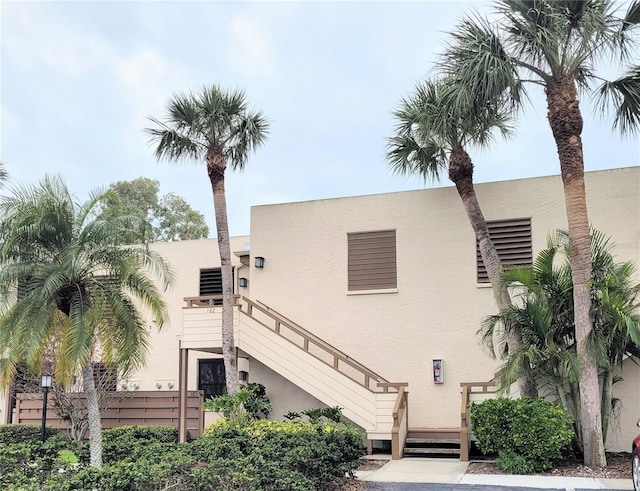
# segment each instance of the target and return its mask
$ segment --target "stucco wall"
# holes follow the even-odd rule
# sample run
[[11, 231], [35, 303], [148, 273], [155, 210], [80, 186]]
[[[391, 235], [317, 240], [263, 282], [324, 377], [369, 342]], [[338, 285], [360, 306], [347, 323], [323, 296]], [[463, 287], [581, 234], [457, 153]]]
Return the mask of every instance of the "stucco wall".
[[[154, 331], [147, 366], [129, 378], [140, 384], [140, 390], [156, 390], [156, 383], [161, 382], [165, 391], [170, 380], [177, 390], [178, 375], [179, 347], [178, 337], [182, 329], [182, 311], [185, 304], [184, 297], [197, 297], [199, 293], [199, 269], [220, 267], [218, 247], [216, 239], [201, 239], [203, 240], [181, 241], [152, 244], [152, 248], [161, 254], [169, 263], [175, 274], [174, 286], [167, 292], [166, 297], [169, 308], [170, 323], [160, 332]], [[243, 275], [247, 268], [241, 265], [238, 257], [232, 253], [247, 248], [249, 241], [249, 236], [231, 237], [232, 263], [236, 269], [235, 279]], [[216, 358], [214, 354], [196, 351], [191, 351], [189, 358], [189, 390], [197, 390], [197, 360], [201, 358]], [[155, 326], [149, 327], [155, 330]]]
[[[475, 245], [474, 236], [455, 188], [448, 187], [407, 192], [253, 207], [251, 219], [251, 256], [265, 256], [265, 269], [251, 268], [250, 296], [274, 308], [389, 380], [409, 383], [410, 427], [459, 427], [460, 382], [491, 380], [497, 364], [479, 348], [476, 332], [484, 315], [495, 313], [491, 289], [475, 283]], [[476, 185], [478, 198], [488, 221], [531, 216], [534, 254], [545, 246], [548, 233], [557, 227], [566, 227], [564, 199], [560, 177], [555, 176]], [[639, 261], [640, 169], [636, 167], [587, 174], [587, 189], [590, 217], [593, 225], [615, 239], [618, 259]], [[396, 293], [361, 295], [350, 295], [347, 291], [347, 232], [395, 229], [397, 234], [398, 289]], [[431, 362], [435, 357], [444, 359], [445, 381], [441, 386], [432, 383]]]
[[266, 387], [268, 396], [273, 407], [270, 417], [274, 419], [283, 419], [283, 416], [290, 411], [299, 413], [305, 409], [326, 407], [323, 403], [305, 392], [300, 390], [286, 379], [256, 360], [250, 360], [250, 373], [249, 382], [261, 383]]

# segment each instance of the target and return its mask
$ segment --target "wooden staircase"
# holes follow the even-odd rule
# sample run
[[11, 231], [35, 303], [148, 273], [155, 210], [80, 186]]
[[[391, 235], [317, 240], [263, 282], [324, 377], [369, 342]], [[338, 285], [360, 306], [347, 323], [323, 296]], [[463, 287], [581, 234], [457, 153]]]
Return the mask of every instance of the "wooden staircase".
[[415, 428], [409, 429], [404, 450], [404, 457], [454, 457], [459, 458], [461, 453], [460, 438], [460, 429], [423, 429]]

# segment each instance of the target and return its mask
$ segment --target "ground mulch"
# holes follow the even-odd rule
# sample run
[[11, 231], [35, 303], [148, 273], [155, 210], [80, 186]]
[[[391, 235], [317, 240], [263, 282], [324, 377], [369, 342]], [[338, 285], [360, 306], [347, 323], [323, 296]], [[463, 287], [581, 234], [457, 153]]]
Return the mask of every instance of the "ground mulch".
[[[558, 463], [554, 468], [546, 472], [539, 474], [549, 476], [574, 477], [603, 478], [631, 479], [631, 455], [628, 453], [607, 453], [607, 466], [603, 468], [591, 468], [583, 465], [581, 461], [574, 457], [570, 458]], [[504, 474], [493, 461], [485, 461], [473, 462], [472, 460], [466, 472], [472, 474]]]

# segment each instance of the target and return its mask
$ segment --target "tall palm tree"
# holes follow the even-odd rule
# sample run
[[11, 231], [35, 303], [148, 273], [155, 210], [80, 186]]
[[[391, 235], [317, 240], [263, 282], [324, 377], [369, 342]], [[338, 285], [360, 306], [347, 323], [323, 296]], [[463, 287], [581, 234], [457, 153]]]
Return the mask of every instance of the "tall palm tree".
[[0, 316], [0, 378], [5, 384], [13, 377], [19, 364], [25, 363], [32, 373], [40, 373], [47, 348], [56, 345], [55, 374], [58, 383], [68, 384], [72, 375], [81, 371], [88, 408], [91, 458], [91, 465], [100, 467], [102, 462], [101, 423], [92, 365], [95, 356], [99, 355], [104, 363], [116, 367], [125, 375], [143, 365], [149, 341], [144, 311], [139, 310], [139, 304], [151, 315], [159, 329], [167, 318], [167, 309], [160, 292], [150, 275], [156, 276], [164, 289], [171, 283], [172, 275], [163, 259], [157, 254], [143, 246], [125, 247], [118, 246], [121, 233], [139, 226], [135, 218], [123, 217], [107, 221], [95, 219], [104, 194], [93, 192], [85, 203], [77, 203], [60, 178], [45, 177], [38, 185], [15, 187], [9, 196], [0, 197], [0, 261], [0, 292], [3, 301]]
[[186, 160], [205, 163], [212, 189], [221, 269], [223, 296], [222, 321], [222, 343], [227, 391], [231, 394], [237, 391], [239, 386], [233, 331], [233, 285], [225, 190], [225, 172], [228, 165], [234, 170], [242, 170], [246, 164], [249, 154], [266, 140], [269, 124], [261, 113], [249, 111], [243, 91], [227, 91], [215, 86], [203, 87], [199, 93], [191, 92], [174, 96], [169, 102], [167, 115], [164, 120], [150, 118], [159, 127], [147, 129], [158, 160], [166, 159], [175, 161]]
[[[485, 106], [481, 113], [472, 109], [474, 102], [471, 94], [467, 94], [463, 101], [460, 93], [451, 91], [451, 79], [419, 83], [411, 96], [403, 100], [394, 115], [398, 121], [394, 134], [389, 140], [387, 156], [391, 169], [402, 174], [418, 174], [427, 179], [438, 180], [442, 172], [448, 170], [448, 177], [455, 185], [479, 244], [480, 252], [492, 286], [495, 300], [500, 311], [512, 303], [506, 285], [500, 282], [501, 260], [489, 235], [487, 224], [476, 196], [473, 181], [474, 166], [466, 149], [469, 145], [486, 146], [493, 141], [493, 133], [497, 131], [506, 136], [510, 131], [507, 115], [500, 105]], [[537, 395], [535, 382], [525, 377], [519, 380], [521, 394], [533, 397]], [[515, 350], [519, 344], [516, 331], [509, 335], [508, 346]]]
[[[593, 83], [601, 84], [594, 90], [601, 109], [613, 108], [615, 112], [614, 127], [625, 133], [637, 131], [640, 124], [640, 67], [631, 65], [638, 50], [638, 41], [633, 32], [640, 21], [640, 1], [634, 0], [623, 18], [614, 13], [614, 0], [494, 0], [496, 17], [491, 22], [478, 17], [464, 19], [451, 34], [452, 40], [446, 50], [442, 64], [443, 73], [454, 73], [464, 91], [472, 90], [481, 104], [509, 94], [517, 110], [526, 99], [526, 88], [530, 83], [542, 88], [546, 97], [548, 120], [556, 143], [564, 189], [571, 248], [571, 267], [574, 286], [575, 324], [578, 353], [583, 365], [580, 384], [585, 452], [585, 465], [602, 466], [606, 463], [599, 414], [600, 403], [596, 360], [587, 353], [586, 341], [593, 327], [590, 316], [591, 304], [589, 282], [591, 263], [589, 244], [589, 230], [584, 181], [584, 163], [581, 137], [583, 122], [577, 91], [591, 92]], [[610, 57], [619, 59], [622, 66], [627, 65], [628, 73], [614, 81], [605, 81], [595, 74], [595, 64]]]

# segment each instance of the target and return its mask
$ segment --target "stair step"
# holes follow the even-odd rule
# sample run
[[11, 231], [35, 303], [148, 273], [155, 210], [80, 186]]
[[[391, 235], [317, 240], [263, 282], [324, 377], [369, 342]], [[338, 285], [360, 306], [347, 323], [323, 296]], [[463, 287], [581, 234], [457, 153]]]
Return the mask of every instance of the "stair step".
[[451, 444], [460, 445], [460, 439], [447, 439], [425, 438], [410, 438], [412, 437], [406, 439], [406, 445], [415, 444]]
[[407, 436], [410, 438], [440, 439], [460, 439], [460, 428], [410, 428]]
[[443, 454], [460, 455], [460, 448], [437, 448], [433, 447], [429, 448], [421, 447], [405, 447], [404, 451], [405, 455], [408, 454]]

